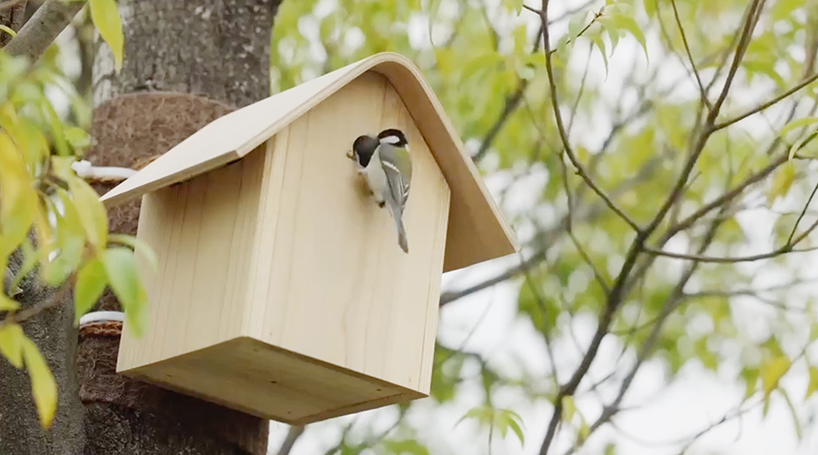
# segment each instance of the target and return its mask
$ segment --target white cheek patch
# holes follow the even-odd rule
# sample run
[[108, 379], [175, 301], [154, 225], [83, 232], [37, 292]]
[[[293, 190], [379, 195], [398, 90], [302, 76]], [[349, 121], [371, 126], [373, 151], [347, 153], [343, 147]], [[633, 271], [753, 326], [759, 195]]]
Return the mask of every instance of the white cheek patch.
[[394, 145], [400, 144], [401, 140], [398, 136], [394, 135], [387, 135], [379, 140], [383, 143]]

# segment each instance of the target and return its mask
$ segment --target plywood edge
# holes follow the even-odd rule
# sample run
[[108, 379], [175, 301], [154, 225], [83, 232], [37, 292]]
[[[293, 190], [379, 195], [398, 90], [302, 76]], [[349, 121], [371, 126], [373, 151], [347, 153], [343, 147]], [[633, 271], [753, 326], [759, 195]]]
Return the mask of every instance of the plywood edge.
[[304, 425], [319, 422], [333, 418], [387, 406], [411, 401], [424, 398], [428, 398], [429, 395], [424, 393], [407, 389], [400, 393], [386, 397], [365, 401], [316, 414], [292, 421], [292, 423], [284, 422], [293, 425]]
[[173, 165], [174, 156], [167, 154], [161, 156], [131, 177], [105, 194], [100, 199], [107, 208], [113, 207], [141, 197], [146, 194], [192, 178], [207, 172], [226, 165], [240, 158], [235, 152], [228, 152], [205, 159], [189, 167], [185, 168], [184, 172], [174, 173], [165, 172], [165, 168]]
[[[265, 342], [249, 336], [238, 336], [222, 342], [165, 359], [140, 365], [122, 366], [118, 361], [116, 373], [179, 393], [207, 401], [258, 417], [290, 424], [302, 424], [311, 423], [357, 412], [428, 397], [428, 393], [405, 387], [333, 364], [306, 356]], [[275, 351], [280, 354], [296, 358], [300, 361], [310, 363], [332, 371], [358, 379], [394, 392], [388, 395], [338, 407], [303, 417], [289, 418], [284, 415], [269, 413], [233, 402], [227, 401], [216, 396], [200, 392], [192, 388], [182, 386], [155, 375], [153, 370], [159, 370], [163, 364], [173, 364], [181, 358], [228, 345], [238, 347], [246, 344], [254, 345]]]

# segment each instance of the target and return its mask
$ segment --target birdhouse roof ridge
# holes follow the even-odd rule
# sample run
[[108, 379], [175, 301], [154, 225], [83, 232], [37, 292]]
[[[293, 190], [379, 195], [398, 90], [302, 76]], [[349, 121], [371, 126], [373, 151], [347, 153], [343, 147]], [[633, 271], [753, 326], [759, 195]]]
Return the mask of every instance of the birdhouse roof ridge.
[[219, 117], [187, 138], [100, 198], [108, 208], [128, 202], [149, 193], [221, 167], [242, 158], [333, 94], [366, 72], [373, 71], [387, 78], [400, 96], [434, 156], [451, 190], [450, 221], [447, 236], [447, 244], [459, 235], [469, 237], [472, 243], [460, 241], [457, 264], [447, 262], [445, 269], [451, 270], [516, 252], [519, 248], [513, 234], [482, 181], [476, 167], [433, 91], [417, 66], [403, 55], [383, 51]]

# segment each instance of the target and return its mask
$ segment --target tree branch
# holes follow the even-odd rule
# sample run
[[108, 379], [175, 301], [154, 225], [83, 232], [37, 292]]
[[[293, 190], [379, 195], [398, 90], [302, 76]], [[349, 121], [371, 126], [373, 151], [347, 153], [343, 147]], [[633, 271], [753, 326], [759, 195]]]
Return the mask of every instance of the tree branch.
[[20, 323], [33, 318], [61, 304], [66, 294], [71, 287], [74, 279], [71, 277], [64, 282], [57, 291], [48, 298], [41, 301], [34, 305], [19, 311], [9, 312], [0, 323], [0, 329], [8, 325], [15, 323]]
[[1, 11], [12, 8], [17, 5], [24, 1], [28, 1], [26, 0], [7, 0], [7, 1], [0, 3], [0, 11]]
[[72, 2], [67, 2], [60, 0], [47, 0], [26, 23], [17, 34], [3, 49], [11, 55], [28, 57], [32, 62], [37, 61], [40, 57], [56, 38], [70, 23], [76, 15], [83, 7], [85, 3], [80, 1]]
[[289, 455], [293, 447], [298, 439], [303, 435], [306, 426], [300, 425], [290, 426], [290, 427], [286, 436], [277, 454], [280, 455]]
[[680, 32], [684, 47], [700, 90], [701, 99], [702, 101], [708, 109], [713, 109], [707, 96], [707, 92], [703, 84], [690, 49], [688, 43], [684, 29], [680, 19], [675, 0], [671, 0], [671, 3], [675, 18], [676, 23]]

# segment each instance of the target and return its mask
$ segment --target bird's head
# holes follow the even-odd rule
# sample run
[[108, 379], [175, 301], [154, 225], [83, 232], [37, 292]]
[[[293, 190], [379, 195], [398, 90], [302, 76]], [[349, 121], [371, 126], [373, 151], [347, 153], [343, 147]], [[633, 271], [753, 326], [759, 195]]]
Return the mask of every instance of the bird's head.
[[393, 146], [400, 147], [405, 147], [409, 144], [405, 135], [402, 131], [398, 129], [391, 128], [381, 131], [378, 135], [378, 139], [380, 143], [385, 143]]
[[367, 135], [361, 135], [354, 141], [352, 149], [353, 159], [359, 163], [362, 167], [366, 167], [379, 144], [379, 141], [371, 136]]

